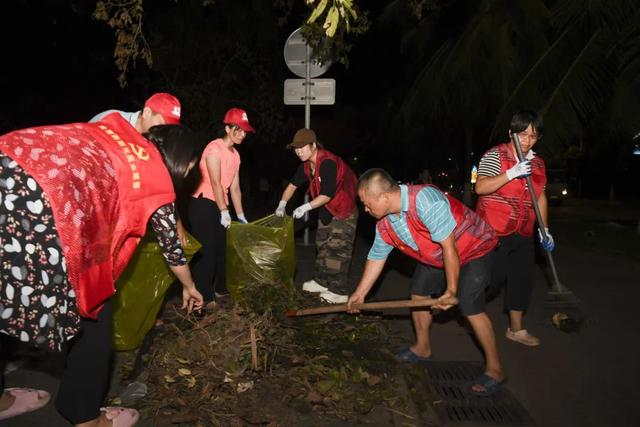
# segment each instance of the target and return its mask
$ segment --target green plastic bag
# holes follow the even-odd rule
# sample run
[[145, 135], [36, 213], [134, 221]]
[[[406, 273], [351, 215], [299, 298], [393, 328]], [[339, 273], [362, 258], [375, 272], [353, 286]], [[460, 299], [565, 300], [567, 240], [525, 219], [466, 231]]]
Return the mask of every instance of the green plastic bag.
[[[141, 344], [145, 336], [154, 325], [166, 292], [175, 279], [161, 253], [154, 231], [152, 231], [147, 233], [141, 241], [134, 255], [117, 282], [113, 316], [113, 348], [118, 351], [133, 350]], [[184, 250], [188, 261], [198, 251], [201, 246], [197, 240], [189, 235], [189, 245]]]
[[295, 297], [294, 276], [296, 263], [293, 221], [290, 217], [280, 217], [271, 215], [247, 224], [233, 222], [228, 230], [227, 237], [226, 268], [226, 282], [232, 301], [245, 308], [257, 312], [286, 309]]

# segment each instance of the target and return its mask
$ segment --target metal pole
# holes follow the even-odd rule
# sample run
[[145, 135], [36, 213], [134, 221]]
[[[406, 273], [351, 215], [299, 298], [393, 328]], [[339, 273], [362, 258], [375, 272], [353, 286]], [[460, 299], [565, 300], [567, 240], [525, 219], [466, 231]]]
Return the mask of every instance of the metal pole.
[[310, 129], [310, 117], [311, 95], [310, 66], [311, 54], [311, 50], [309, 46], [305, 43], [305, 105], [305, 128]]
[[[305, 83], [304, 81], [305, 89], [305, 128], [310, 129], [310, 110], [311, 102], [310, 67], [310, 62], [311, 50], [308, 44], [305, 43]], [[303, 242], [306, 247], [309, 243], [309, 213], [307, 212], [304, 216], [305, 227], [304, 232]], [[307, 203], [309, 202], [309, 197], [307, 192], [304, 198], [304, 202]]]
[[[567, 294], [572, 292], [560, 282], [553, 258], [551, 252], [545, 250], [552, 273], [553, 281], [552, 287], [549, 293], [560, 294]], [[526, 181], [538, 224], [543, 240], [547, 238], [547, 235], [542, 217], [537, 201], [530, 176], [526, 176]], [[512, 137], [519, 161], [524, 161], [524, 156], [521, 149], [519, 137], [516, 133], [512, 133]]]

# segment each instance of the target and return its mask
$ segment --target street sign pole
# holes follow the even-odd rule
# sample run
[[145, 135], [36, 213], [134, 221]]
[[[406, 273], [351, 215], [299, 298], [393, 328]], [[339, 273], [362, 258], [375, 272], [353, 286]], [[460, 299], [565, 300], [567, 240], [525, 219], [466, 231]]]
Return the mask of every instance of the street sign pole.
[[305, 44], [305, 108], [305, 128], [310, 129], [310, 119], [311, 99], [310, 70], [311, 50], [309, 46]]

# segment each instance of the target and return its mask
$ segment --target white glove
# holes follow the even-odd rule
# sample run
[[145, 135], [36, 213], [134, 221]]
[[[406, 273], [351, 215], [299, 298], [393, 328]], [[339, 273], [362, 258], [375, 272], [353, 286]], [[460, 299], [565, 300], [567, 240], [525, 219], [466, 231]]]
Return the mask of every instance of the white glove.
[[275, 215], [279, 217], [284, 217], [286, 213], [285, 206], [286, 208], [287, 201], [281, 200], [278, 205], [277, 209], [275, 211]]
[[512, 167], [506, 171], [506, 175], [509, 180], [510, 181], [516, 178], [520, 178], [525, 177], [531, 175], [531, 165], [529, 160], [523, 160]]
[[310, 203], [305, 203], [294, 210], [293, 215], [292, 213], [293, 218], [298, 219], [303, 217], [306, 212], [311, 211], [312, 207]]
[[247, 224], [248, 222], [248, 221], [243, 213], [237, 215], [238, 221], [239, 221], [244, 224]]
[[230, 226], [231, 222], [231, 218], [228, 210], [224, 209], [226, 210], [224, 210], [220, 212], [221, 216], [220, 219], [220, 223], [223, 227], [227, 228]]
[[543, 239], [542, 233], [540, 229], [538, 229], [538, 232], [539, 242], [542, 248], [547, 251], [553, 251], [554, 247], [555, 247], [554, 240], [547, 227], [545, 227], [545, 229], [546, 239]]

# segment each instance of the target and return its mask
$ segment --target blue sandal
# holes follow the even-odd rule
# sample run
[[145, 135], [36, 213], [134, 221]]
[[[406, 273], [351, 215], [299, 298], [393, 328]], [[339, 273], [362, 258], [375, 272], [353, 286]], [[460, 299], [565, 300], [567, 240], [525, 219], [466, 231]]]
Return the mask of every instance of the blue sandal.
[[[471, 393], [477, 396], [490, 396], [502, 389], [506, 383], [506, 379], [499, 381], [491, 377], [484, 373], [480, 374], [471, 385]], [[473, 385], [480, 385], [485, 389], [482, 391], [477, 391], [473, 389]]]
[[422, 357], [416, 354], [408, 347], [407, 347], [394, 355], [394, 359], [399, 363], [408, 363], [415, 364], [423, 362], [427, 362], [432, 360], [432, 356]]

